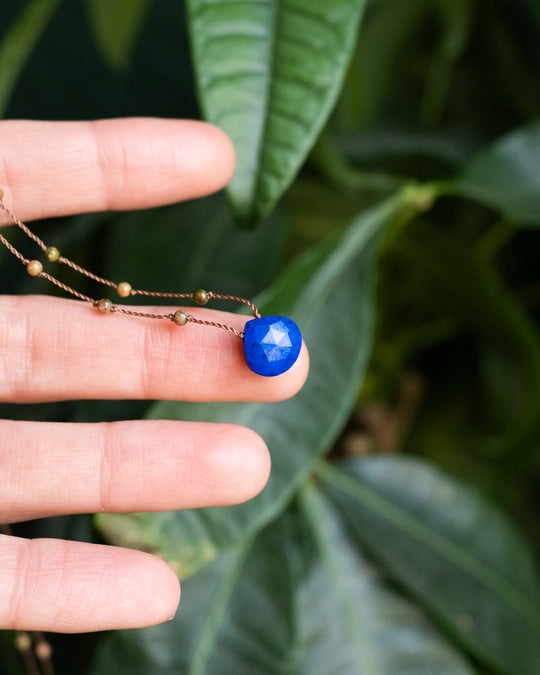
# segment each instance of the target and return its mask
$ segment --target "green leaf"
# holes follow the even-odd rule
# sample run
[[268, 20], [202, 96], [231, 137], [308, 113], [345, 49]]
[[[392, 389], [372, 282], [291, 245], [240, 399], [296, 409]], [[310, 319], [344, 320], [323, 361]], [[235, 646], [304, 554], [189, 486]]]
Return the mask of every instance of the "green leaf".
[[266, 2], [246, 2], [242, 0], [188, 0], [188, 14], [194, 63], [201, 105], [206, 119], [225, 130], [233, 141], [237, 154], [237, 170], [228, 188], [228, 193], [236, 215], [242, 222], [253, 223], [267, 215], [290, 184], [327, 119], [337, 98], [354, 45], [365, 0], [270, 0]]
[[307, 252], [290, 266], [286, 273], [261, 299], [260, 307], [265, 314], [288, 314], [299, 324], [310, 352], [311, 370], [308, 380], [302, 391], [289, 401], [273, 404], [243, 403], [194, 404], [170, 402], [157, 403], [150, 417], [218, 422], [233, 422], [246, 425], [258, 432], [266, 442], [272, 455], [272, 473], [268, 485], [258, 497], [243, 505], [160, 514], [97, 515], [98, 525], [107, 538], [116, 543], [157, 551], [172, 563], [182, 577], [189, 575], [222, 550], [252, 534], [280, 512], [320, 456], [329, 448], [348, 416], [362, 381], [372, 342], [374, 324], [373, 301], [373, 282], [376, 238], [385, 227], [405, 211], [409, 214], [409, 202], [400, 196], [386, 201], [361, 215], [345, 232]]
[[159, 626], [135, 631], [115, 631], [108, 634], [99, 642], [91, 665], [86, 672], [90, 675], [175, 675], [179, 673], [194, 675], [201, 672], [199, 664], [207, 659], [214, 646], [215, 636], [224, 618], [228, 603], [242, 573], [248, 548], [240, 547], [238, 551], [228, 552], [182, 585], [182, 595], [181, 606], [175, 619]]
[[[406, 63], [406, 55], [411, 54], [411, 45], [415, 44], [428, 15], [433, 12], [433, 2], [429, 0], [417, 0], [413, 2], [379, 2], [376, 11], [370, 12], [367, 18], [348, 73], [344, 91], [338, 103], [338, 114], [345, 119], [346, 126], [355, 130], [368, 126], [368, 134], [377, 133], [377, 128], [373, 129], [373, 122], [379, 117], [383, 117], [386, 108], [393, 103], [392, 96], [399, 100], [400, 91], [399, 86], [403, 80], [403, 72], [399, 66]], [[384, 135], [397, 133], [394, 128], [384, 127]], [[394, 143], [393, 148], [401, 147]]]
[[53, 14], [62, 0], [32, 0], [23, 10], [16, 21], [8, 30], [0, 46], [0, 117], [4, 116], [12, 92], [19, 76], [32, 52]]
[[[107, 237], [104, 248], [105, 276], [130, 279], [140, 288], [161, 288], [165, 290], [206, 288], [215, 290], [224, 289], [230, 294], [251, 297], [260, 292], [276, 275], [282, 255], [285, 236], [285, 224], [278, 214], [272, 215], [255, 231], [240, 230], [235, 225], [223, 194], [219, 193], [202, 199], [160, 208], [111, 216], [111, 221], [102, 235]], [[179, 251], [189, 252], [179, 265]], [[231, 310], [231, 303], [226, 303], [223, 308]]]
[[146, 15], [153, 0], [87, 0], [87, 6], [90, 22], [93, 29], [96, 41], [103, 57], [115, 71], [122, 73], [128, 70], [132, 51]]
[[380, 571], [363, 557], [341, 520], [340, 514], [315, 487], [307, 485], [301, 495], [306, 527], [311, 530], [319, 553], [310, 563], [309, 572], [300, 584], [299, 601], [302, 640], [305, 645], [306, 657], [305, 672], [311, 675], [341, 673], [370, 673], [397, 675], [401, 673], [455, 675], [472, 672], [459, 654], [437, 631], [419, 608], [388, 585]]
[[458, 63], [469, 44], [476, 7], [470, 0], [437, 0], [431, 8], [436, 10], [439, 16], [437, 17], [442, 35], [436, 50], [431, 58], [431, 62], [427, 75], [423, 99], [421, 105], [420, 115], [424, 122], [432, 125], [440, 121], [449, 97], [449, 91]]
[[[415, 270], [415, 277], [418, 288], [414, 295], [420, 313], [412, 321], [423, 321], [427, 311], [436, 317], [449, 316], [456, 324], [474, 332], [479, 339], [479, 356], [477, 362], [485, 395], [482, 399], [476, 398], [476, 406], [481, 400], [485, 405], [483, 414], [479, 416], [477, 407], [472, 429], [467, 432], [471, 440], [479, 441], [478, 432], [486, 424], [481, 442], [493, 453], [519, 452], [521, 458], [536, 449], [539, 425], [538, 412], [540, 405], [540, 345], [536, 326], [515, 296], [505, 286], [496, 267], [484, 253], [483, 243], [476, 247], [465, 246], [446, 230], [418, 224], [410, 235], [399, 243], [403, 270]], [[464, 402], [468, 394], [461, 394], [461, 398]], [[485, 423], [479, 419], [485, 415]], [[479, 396], [477, 391], [472, 396]]]
[[540, 226], [540, 121], [515, 130], [499, 139], [478, 154], [466, 167], [451, 187], [454, 192], [471, 198], [501, 213], [512, 222], [523, 225]]
[[437, 632], [423, 613], [387, 584], [380, 573], [361, 556], [331, 507], [313, 487], [304, 492], [302, 514], [292, 509], [261, 533], [254, 542], [223, 555], [183, 584], [181, 606], [175, 620], [157, 628], [112, 633], [101, 643], [89, 673], [109, 674], [168, 675], [181, 672], [191, 675], [284, 675], [363, 675], [433, 675], [470, 675], [471, 671], [460, 656]]
[[532, 553], [514, 529], [499, 512], [478, 494], [423, 462], [403, 457], [374, 457], [345, 462], [340, 470], [325, 468], [323, 473], [329, 493], [348, 521], [351, 531], [361, 545], [365, 545], [387, 569], [393, 578], [402, 584], [438, 618], [442, 625], [470, 650], [477, 658], [506, 673], [518, 675], [535, 675], [540, 661], [540, 603], [539, 582]]

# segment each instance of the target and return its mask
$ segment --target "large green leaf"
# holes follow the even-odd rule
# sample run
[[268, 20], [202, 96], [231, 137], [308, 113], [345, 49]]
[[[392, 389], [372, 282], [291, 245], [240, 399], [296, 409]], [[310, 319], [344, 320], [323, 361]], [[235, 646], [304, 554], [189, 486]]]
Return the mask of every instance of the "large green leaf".
[[423, 612], [389, 586], [380, 573], [361, 556], [331, 506], [311, 487], [304, 491], [302, 513], [291, 510], [262, 532], [253, 544], [225, 554], [183, 584], [182, 602], [176, 619], [160, 627], [135, 632], [128, 631], [111, 634], [100, 646], [89, 674], [171, 675], [175, 673], [194, 675], [284, 675], [411, 675], [470, 675], [471, 671], [457, 652], [439, 635]]
[[34, 48], [61, 0], [34, 0], [27, 4], [15, 22], [9, 29], [0, 44], [0, 118], [4, 115], [11, 94], [19, 76]]
[[478, 154], [465, 168], [451, 188], [458, 193], [472, 198], [500, 212], [510, 220], [518, 224], [539, 226], [540, 222], [540, 121], [515, 130], [499, 139]]
[[520, 675], [535, 675], [540, 661], [540, 601], [539, 582], [531, 551], [504, 517], [478, 494], [423, 462], [403, 457], [374, 457], [345, 462], [340, 470], [325, 468], [323, 472], [330, 495], [340, 507], [359, 543], [368, 547], [394, 578], [412, 593], [477, 657], [505, 673]]
[[193, 404], [170, 402], [157, 403], [150, 416], [157, 418], [181, 419], [217, 422], [234, 422], [250, 426], [264, 438], [272, 455], [272, 475], [264, 491], [249, 503], [238, 506], [156, 514], [100, 515], [97, 522], [103, 533], [113, 542], [157, 551], [174, 564], [182, 577], [190, 574], [219, 551], [248, 536], [279, 513], [320, 455], [328, 449], [344, 423], [354, 402], [370, 354], [373, 332], [373, 270], [376, 236], [399, 215], [410, 212], [408, 198], [397, 196], [364, 213], [342, 234], [309, 251], [292, 264], [286, 273], [262, 299], [260, 306], [265, 314], [289, 314], [300, 325], [310, 351], [311, 373], [303, 390], [291, 400], [274, 404], [243, 403]]
[[421, 610], [388, 586], [380, 570], [362, 556], [355, 542], [351, 540], [338, 512], [314, 486], [307, 485], [302, 492], [302, 504], [305, 520], [304, 529], [311, 529], [317, 551], [299, 588], [300, 633], [306, 655], [304, 672], [310, 675], [341, 674], [360, 675], [364, 673], [396, 675], [407, 673], [418, 675], [458, 675], [472, 672], [460, 656], [436, 631]]
[[224, 129], [234, 142], [237, 154], [237, 169], [228, 191], [236, 216], [243, 221], [254, 222], [268, 214], [294, 177], [335, 103], [354, 44], [365, 0], [268, 0], [264, 2], [246, 2], [242, 0], [188, 0], [189, 20], [194, 63], [201, 103], [206, 119]]
[[244, 566], [247, 549], [242, 547], [237, 551], [226, 553], [182, 585], [182, 608], [173, 620], [155, 627], [134, 631], [114, 631], [105, 636], [98, 645], [91, 665], [85, 672], [89, 675], [176, 675], [201, 674], [199, 664], [207, 659], [213, 649], [216, 634], [223, 620], [229, 602]]
[[87, 0], [88, 11], [91, 25], [94, 31], [97, 44], [103, 56], [112, 68], [122, 73], [128, 69], [131, 55], [136, 39], [149, 7], [153, 0], [131, 0], [127, 2], [122, 0]]

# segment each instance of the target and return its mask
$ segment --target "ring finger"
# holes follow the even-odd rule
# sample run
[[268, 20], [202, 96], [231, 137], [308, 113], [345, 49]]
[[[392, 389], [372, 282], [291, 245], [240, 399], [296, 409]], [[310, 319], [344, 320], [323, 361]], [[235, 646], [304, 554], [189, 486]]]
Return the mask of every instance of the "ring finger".
[[260, 491], [268, 478], [270, 463], [267, 447], [257, 434], [247, 428], [231, 424], [213, 424], [151, 420], [90, 424], [19, 422], [3, 420], [0, 424], [0, 471], [4, 477], [0, 507], [0, 522], [12, 522], [39, 517], [70, 513], [89, 513], [101, 511], [150, 511], [234, 504], [249, 499]]

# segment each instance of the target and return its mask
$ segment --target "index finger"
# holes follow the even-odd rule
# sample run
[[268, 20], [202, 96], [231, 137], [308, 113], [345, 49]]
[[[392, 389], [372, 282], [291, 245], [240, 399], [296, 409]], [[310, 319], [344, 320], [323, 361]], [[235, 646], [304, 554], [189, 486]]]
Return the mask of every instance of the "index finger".
[[[227, 136], [217, 128], [205, 122], [148, 118], [126, 118], [87, 122], [0, 121], [0, 183], [9, 203], [20, 218], [24, 220], [94, 211], [147, 208], [202, 196], [221, 189], [229, 180], [234, 170], [235, 158], [233, 146]], [[4, 214], [0, 214], [0, 223], [7, 222]]]

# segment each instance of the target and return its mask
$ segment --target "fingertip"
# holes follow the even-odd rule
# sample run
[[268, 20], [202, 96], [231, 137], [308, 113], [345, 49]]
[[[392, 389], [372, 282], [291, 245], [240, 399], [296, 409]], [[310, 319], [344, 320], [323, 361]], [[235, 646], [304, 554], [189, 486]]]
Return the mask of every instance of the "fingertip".
[[157, 556], [145, 553], [140, 553], [136, 572], [141, 582], [133, 591], [134, 593], [132, 597], [134, 605], [129, 611], [132, 621], [131, 626], [124, 622], [123, 627], [135, 628], [156, 625], [173, 619], [176, 614], [180, 602], [181, 590], [179, 579], [176, 573], [169, 564]]
[[[0, 168], [0, 183], [6, 194], [6, 203], [24, 220], [92, 211], [149, 208], [200, 197], [222, 189], [230, 179], [235, 169], [235, 152], [231, 141], [223, 131], [208, 123], [194, 120], [146, 118], [120, 118], [82, 122], [62, 122], [7, 120], [0, 125], [0, 144], [4, 161]], [[10, 221], [0, 212], [0, 223]]]
[[220, 435], [220, 442], [215, 449], [214, 461], [222, 465], [221, 480], [227, 485], [226, 492], [222, 486], [222, 505], [242, 503], [251, 499], [260, 493], [265, 486], [270, 475], [271, 465], [271, 458], [266, 444], [259, 434], [250, 428], [232, 424], [225, 424]]
[[[169, 621], [175, 616], [180, 600], [180, 583], [177, 575], [169, 564], [159, 557], [150, 553], [123, 548], [97, 545], [91, 545], [93, 550], [87, 549], [94, 562], [94, 570], [86, 569], [79, 580], [81, 587], [86, 575], [86, 588], [78, 588], [80, 601], [75, 603], [75, 596], [71, 597], [65, 615], [65, 624], [58, 626], [52, 626], [49, 630], [65, 632], [87, 632], [148, 627]], [[77, 542], [67, 542], [66, 546], [71, 548], [77, 546]], [[90, 611], [83, 612], [85, 604]]]
[[251, 485], [246, 490], [246, 499], [248, 500], [256, 496], [263, 490], [267, 483], [270, 476], [271, 468], [271, 455], [265, 442], [261, 436], [253, 430], [246, 427], [245, 429], [248, 435], [251, 439], [252, 452], [250, 454], [250, 462], [253, 478]]
[[[229, 183], [235, 171], [236, 165], [236, 153], [235, 148], [229, 136], [223, 130], [216, 126], [205, 122], [200, 122], [206, 127], [208, 135], [213, 147], [212, 151], [215, 156], [215, 160], [218, 161], [221, 170], [218, 179], [216, 190], [223, 188]], [[215, 162], [205, 164], [204, 169], [208, 172], [208, 166], [214, 166]]]
[[[205, 483], [205, 489], [210, 488], [215, 498], [211, 506], [228, 506], [248, 501], [260, 493], [268, 481], [271, 465], [270, 454], [264, 440], [252, 429], [235, 424], [216, 424], [211, 427], [213, 442], [208, 448], [204, 456], [204, 464], [199, 467], [199, 481]], [[206, 496], [206, 505], [210, 505]]]
[[259, 392], [259, 395], [255, 397], [267, 402], [288, 400], [297, 394], [302, 388], [308, 376], [309, 370], [309, 354], [306, 346], [303, 341], [301, 350], [297, 360], [291, 368], [283, 374], [273, 377], [265, 377], [252, 373], [258, 388], [260, 387], [261, 381], [265, 381], [265, 388], [264, 393]]
[[308, 377], [310, 362], [308, 349], [304, 341], [302, 341], [302, 347], [297, 361], [294, 365], [292, 369], [289, 386], [290, 388], [289, 394], [286, 398], [290, 398], [297, 394], [303, 387]]

